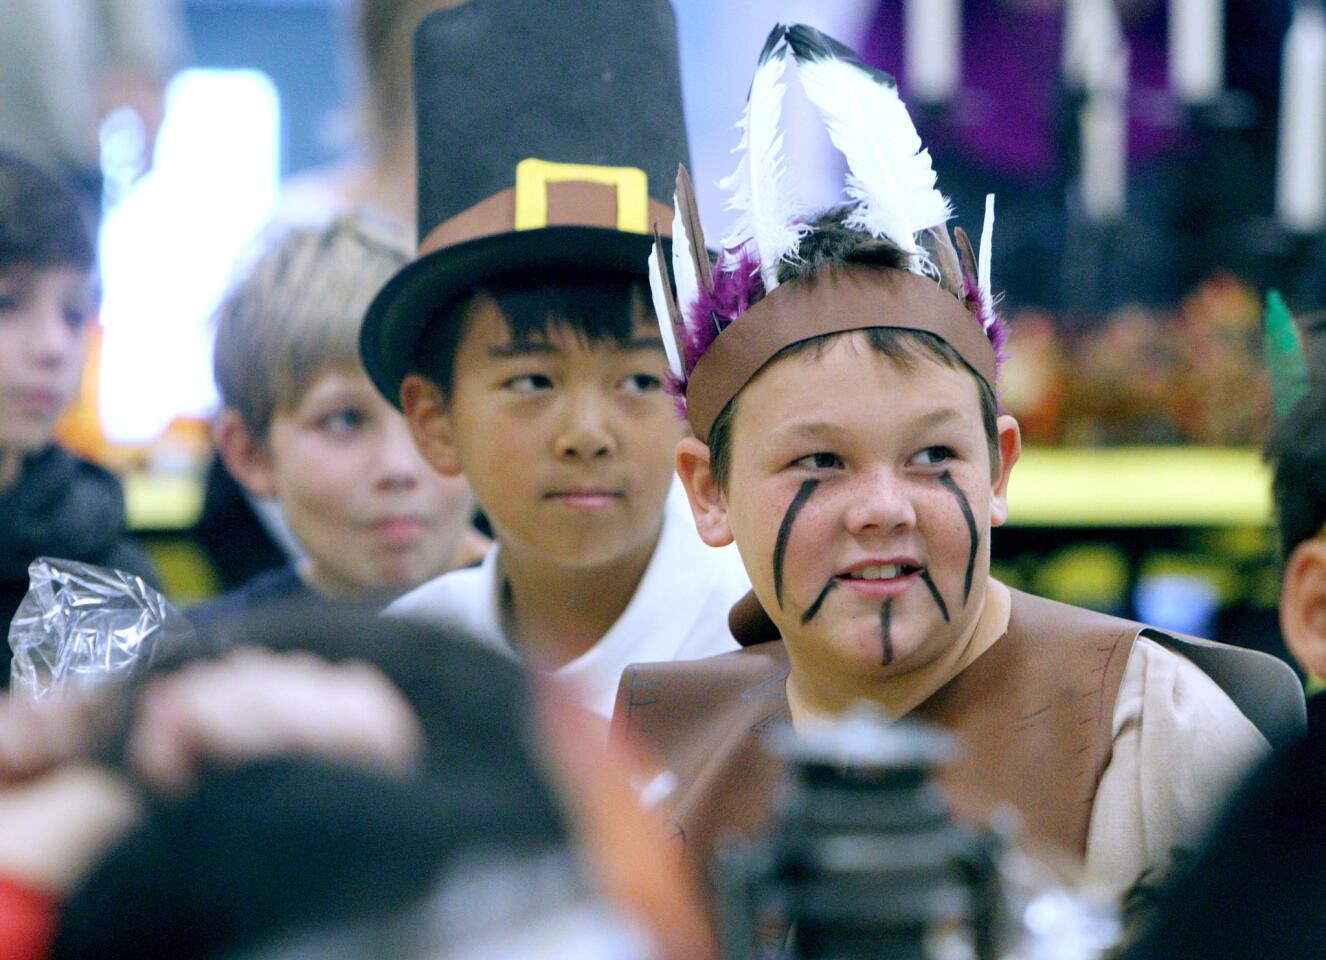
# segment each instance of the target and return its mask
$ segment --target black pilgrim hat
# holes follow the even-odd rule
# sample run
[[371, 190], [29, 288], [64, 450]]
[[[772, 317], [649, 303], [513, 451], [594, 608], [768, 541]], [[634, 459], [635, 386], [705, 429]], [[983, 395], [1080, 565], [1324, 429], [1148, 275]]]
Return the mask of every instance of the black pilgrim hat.
[[360, 339], [362, 361], [378, 389], [398, 407], [401, 381], [420, 367], [423, 341], [432, 323], [442, 321], [456, 303], [493, 278], [527, 271], [566, 268], [636, 276], [645, 282], [654, 224], [668, 236], [672, 220], [671, 200], [678, 164], [688, 161], [673, 12], [667, 0], [474, 0], [425, 17], [414, 35], [414, 74], [418, 153], [418, 257], [387, 282], [368, 309]]

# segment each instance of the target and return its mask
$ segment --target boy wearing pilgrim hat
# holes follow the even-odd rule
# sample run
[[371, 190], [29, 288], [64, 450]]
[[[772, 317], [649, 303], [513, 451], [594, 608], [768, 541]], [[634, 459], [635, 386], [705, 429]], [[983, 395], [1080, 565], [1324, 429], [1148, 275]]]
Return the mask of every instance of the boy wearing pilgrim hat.
[[609, 717], [622, 670], [628, 662], [702, 657], [736, 649], [725, 614], [750, 585], [734, 549], [712, 552], [698, 538], [672, 465], [682, 430], [664, 387], [668, 364], [651, 304], [646, 265], [652, 223], [671, 224], [674, 172], [687, 155], [673, 15], [667, 0], [577, 0], [550, 8], [517, 0], [475, 0], [425, 17], [416, 33], [414, 62], [419, 154], [419, 256], [386, 285], [368, 310], [360, 339], [363, 362], [380, 391], [405, 412], [420, 452], [441, 473], [467, 475], [496, 540], [480, 567], [441, 576], [395, 602], [388, 615], [455, 625], [571, 683], [588, 708]]
[[[757, 829], [767, 818], [779, 771], [761, 745], [787, 721], [800, 730], [834, 718], [861, 700], [942, 725], [960, 740], [962, 756], [942, 773], [948, 796], [957, 811], [979, 821], [1000, 805], [1016, 809], [1033, 846], [1055, 848], [1084, 860], [1089, 880], [1115, 894], [1128, 889], [1194, 836], [1219, 791], [1267, 749], [1267, 741], [1302, 722], [1302, 692], [1289, 668], [1270, 657], [1190, 639], [1010, 590], [990, 576], [990, 531], [1008, 518], [1006, 488], [1020, 449], [1017, 422], [999, 411], [995, 390], [1004, 328], [992, 309], [989, 269], [990, 203], [978, 258], [960, 229], [955, 249], [945, 224], [951, 212], [891, 78], [860, 64], [853, 52], [809, 27], [776, 27], [751, 85], [739, 165], [729, 184], [740, 219], [717, 264], [710, 264], [684, 179], [678, 194], [670, 284], [663, 249], [652, 260], [659, 312], [678, 341], [687, 413], [694, 435], [679, 443], [677, 462], [701, 536], [712, 545], [739, 544], [755, 597], [734, 610], [734, 630], [746, 649], [704, 661], [631, 667], [622, 681], [613, 732], [663, 758], [676, 786], [666, 801], [688, 854], [704, 860], [722, 829]], [[797, 206], [778, 134], [778, 105], [791, 63], [850, 168], [845, 203], [816, 215]]]

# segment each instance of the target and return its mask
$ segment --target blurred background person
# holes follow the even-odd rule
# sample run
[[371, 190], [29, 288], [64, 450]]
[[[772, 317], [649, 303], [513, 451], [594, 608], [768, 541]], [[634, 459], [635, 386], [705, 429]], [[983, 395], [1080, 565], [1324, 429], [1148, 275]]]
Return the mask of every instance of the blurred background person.
[[99, 215], [101, 203], [100, 127], [112, 110], [128, 108], [141, 124], [142, 163], [150, 167], [155, 138], [162, 120], [165, 82], [185, 61], [186, 44], [179, 0], [8, 0], [0, 9], [0, 136], [0, 148], [17, 153], [73, 186], [89, 214]]
[[[126, 541], [123, 489], [117, 479], [105, 469], [75, 457], [54, 442], [55, 422], [77, 391], [81, 376], [86, 327], [96, 312], [97, 297], [94, 249], [83, 214], [73, 194], [48, 175], [23, 160], [0, 153], [0, 622], [7, 636], [9, 622], [28, 587], [28, 565], [39, 556], [54, 556], [116, 567], [153, 578], [146, 558]], [[10, 652], [7, 644], [0, 645], [0, 687], [8, 685]]]
[[465, 0], [352, 0], [346, 14], [360, 64], [358, 101], [354, 111], [355, 142], [347, 158], [295, 174], [285, 182], [275, 215], [276, 220], [320, 219], [349, 207], [369, 207], [413, 229], [416, 217], [416, 177], [415, 118], [411, 83], [412, 41], [416, 25], [430, 12], [458, 5]]

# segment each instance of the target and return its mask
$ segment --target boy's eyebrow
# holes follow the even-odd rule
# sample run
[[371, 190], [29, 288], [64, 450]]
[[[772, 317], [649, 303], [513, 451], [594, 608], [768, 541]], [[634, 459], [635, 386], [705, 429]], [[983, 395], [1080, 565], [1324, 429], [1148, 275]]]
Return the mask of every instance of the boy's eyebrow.
[[[843, 425], [827, 421], [808, 421], [792, 423], [783, 430], [776, 430], [777, 433], [784, 433], [791, 438], [818, 438], [841, 431]], [[963, 419], [962, 414], [954, 408], [944, 408], [922, 415], [912, 422], [912, 426], [924, 429], [952, 422], [958, 422]]]
[[918, 427], [928, 427], [940, 425], [952, 421], [959, 421], [963, 419], [960, 413], [952, 408], [944, 408], [926, 414], [918, 418], [915, 422]]
[[785, 432], [789, 437], [796, 438], [800, 437], [813, 438], [831, 434], [841, 429], [840, 426], [826, 421], [797, 422], [783, 430], [775, 430], [776, 434]]
[[514, 340], [507, 343], [489, 347], [488, 353], [491, 357], [500, 358], [542, 354], [548, 354], [559, 352], [557, 347], [547, 340]]
[[[545, 355], [560, 352], [559, 348], [550, 341], [538, 339], [516, 340], [503, 344], [491, 346], [488, 351], [489, 355], [496, 358], [505, 358], [530, 355]], [[613, 343], [613, 348], [622, 351], [632, 351], [665, 348], [660, 337], [640, 336], [624, 341]]]

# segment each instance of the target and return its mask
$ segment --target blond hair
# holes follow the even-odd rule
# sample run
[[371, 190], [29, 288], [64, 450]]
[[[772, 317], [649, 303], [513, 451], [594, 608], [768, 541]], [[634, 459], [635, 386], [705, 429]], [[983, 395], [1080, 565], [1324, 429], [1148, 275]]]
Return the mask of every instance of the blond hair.
[[328, 369], [362, 369], [358, 345], [361, 322], [371, 300], [390, 277], [411, 259], [407, 230], [364, 210], [338, 216], [324, 227], [284, 227], [262, 236], [247, 264], [241, 268], [216, 313], [214, 376], [224, 406], [237, 410], [248, 430], [258, 439], [265, 438], [274, 413], [292, 409], [317, 378]]

